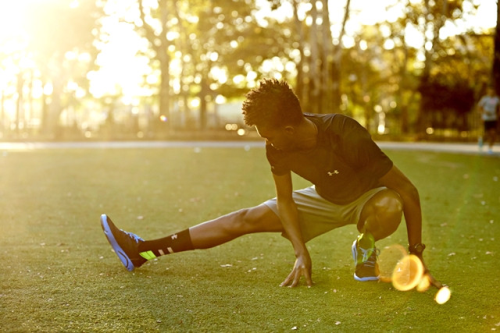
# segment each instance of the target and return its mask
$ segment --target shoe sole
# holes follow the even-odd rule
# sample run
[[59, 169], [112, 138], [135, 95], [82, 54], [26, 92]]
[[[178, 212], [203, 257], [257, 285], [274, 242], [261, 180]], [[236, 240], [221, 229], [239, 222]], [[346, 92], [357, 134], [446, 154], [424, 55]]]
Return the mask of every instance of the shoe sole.
[[109, 225], [107, 215], [103, 214], [102, 213], [100, 222], [105, 235], [109, 243], [120, 260], [125, 267], [129, 271], [133, 271], [135, 267], [129, 257], [125, 253], [116, 240], [113, 234]]
[[357, 240], [354, 240], [353, 244], [352, 245], [352, 251], [353, 259], [356, 266], [357, 263], [357, 257], [356, 244]]
[[[358, 277], [355, 272], [353, 275], [355, 280], [358, 281], [362, 282], [371, 281], [377, 281], [379, 280], [379, 276], [375, 277]], [[357, 257], [356, 244], [357, 240], [356, 239], [353, 243], [352, 248], [352, 253], [355, 264], [356, 266], [357, 262]]]
[[379, 277], [367, 277], [361, 278], [356, 275], [356, 273], [354, 273], [354, 275], [353, 275], [355, 280], [358, 281], [362, 282], [373, 281], [378, 281], [379, 279]]

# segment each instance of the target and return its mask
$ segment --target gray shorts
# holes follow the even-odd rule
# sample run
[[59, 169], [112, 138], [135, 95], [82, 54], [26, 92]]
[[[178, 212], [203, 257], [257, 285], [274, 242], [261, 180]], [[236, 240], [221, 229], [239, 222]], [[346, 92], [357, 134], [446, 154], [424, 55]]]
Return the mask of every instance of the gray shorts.
[[[362, 210], [367, 201], [377, 193], [387, 188], [381, 187], [369, 190], [354, 201], [345, 205], [338, 205], [330, 202], [319, 195], [315, 189], [315, 185], [307, 188], [299, 190], [293, 192], [293, 198], [296, 204], [298, 210], [300, 227], [304, 241], [306, 242], [316, 237], [329, 231], [346, 225], [358, 223]], [[276, 198], [263, 202], [279, 216], [277, 205]], [[284, 237], [288, 238], [286, 234], [282, 233]]]

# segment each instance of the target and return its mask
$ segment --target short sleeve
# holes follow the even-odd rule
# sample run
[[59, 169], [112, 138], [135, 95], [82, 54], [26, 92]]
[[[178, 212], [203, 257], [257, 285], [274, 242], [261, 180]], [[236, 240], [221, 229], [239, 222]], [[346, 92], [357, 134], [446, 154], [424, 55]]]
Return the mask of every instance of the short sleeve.
[[279, 175], [283, 175], [290, 171], [290, 168], [286, 166], [284, 162], [284, 158], [283, 154], [276, 149], [271, 145], [266, 145], [266, 156], [269, 163], [270, 164], [272, 173], [279, 176]]

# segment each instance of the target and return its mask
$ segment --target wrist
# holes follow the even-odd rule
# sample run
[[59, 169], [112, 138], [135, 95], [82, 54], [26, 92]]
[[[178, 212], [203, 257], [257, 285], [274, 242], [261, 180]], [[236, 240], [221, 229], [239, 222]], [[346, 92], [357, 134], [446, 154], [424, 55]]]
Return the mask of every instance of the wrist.
[[295, 257], [297, 258], [304, 255], [308, 254], [308, 250], [307, 247], [304, 246], [304, 247], [295, 250]]
[[426, 247], [425, 244], [419, 243], [417, 243], [413, 245], [409, 245], [408, 250], [409, 248], [409, 253], [415, 255], [419, 257], [422, 257], [422, 254]]

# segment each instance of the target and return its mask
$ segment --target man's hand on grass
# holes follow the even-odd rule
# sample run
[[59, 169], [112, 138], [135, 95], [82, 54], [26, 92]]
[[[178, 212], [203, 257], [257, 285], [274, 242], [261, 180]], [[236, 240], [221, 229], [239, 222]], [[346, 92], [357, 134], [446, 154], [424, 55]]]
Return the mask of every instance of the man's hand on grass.
[[431, 285], [439, 289], [443, 287], [443, 284], [435, 279], [429, 270], [423, 259], [423, 258], [422, 254], [421, 254], [417, 256], [421, 261], [424, 268], [424, 275], [427, 276], [428, 279]]
[[313, 283], [311, 276], [312, 266], [312, 262], [309, 253], [306, 251], [304, 254], [298, 255], [296, 260], [292, 271], [284, 281], [279, 286], [287, 286], [294, 287], [298, 285], [301, 277], [304, 276], [308, 286], [311, 287]]
[[441, 289], [443, 286], [443, 284], [435, 279], [429, 271], [427, 271], [426, 275], [428, 276], [429, 280], [430, 283], [438, 289]]

